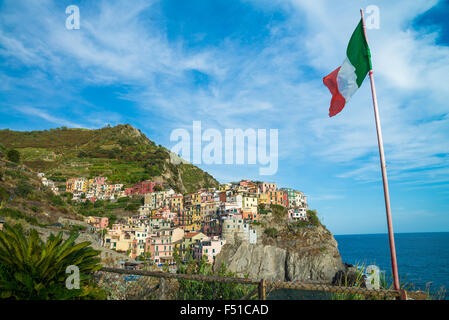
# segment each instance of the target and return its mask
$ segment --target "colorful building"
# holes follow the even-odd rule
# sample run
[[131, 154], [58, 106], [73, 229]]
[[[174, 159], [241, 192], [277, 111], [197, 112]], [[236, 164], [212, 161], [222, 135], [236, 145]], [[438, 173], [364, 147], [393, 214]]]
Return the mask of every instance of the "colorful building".
[[158, 187], [163, 188], [163, 184], [161, 182], [157, 182], [148, 180], [144, 181], [142, 181], [137, 183], [133, 186], [129, 188], [125, 189], [125, 193], [127, 196], [138, 195], [145, 195], [145, 194], [154, 192], [155, 190], [154, 191], [155, 186], [160, 186]]

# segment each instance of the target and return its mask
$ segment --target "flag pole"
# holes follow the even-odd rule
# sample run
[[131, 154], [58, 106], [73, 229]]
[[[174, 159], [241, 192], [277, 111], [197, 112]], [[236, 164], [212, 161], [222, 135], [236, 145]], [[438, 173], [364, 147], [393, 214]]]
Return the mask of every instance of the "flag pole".
[[[387, 174], [385, 162], [385, 158], [383, 145], [383, 141], [380, 122], [379, 116], [377, 99], [375, 87], [372, 67], [371, 66], [369, 73], [373, 103], [377, 134], [381, 168], [382, 174], [384, 194], [386, 211], [389, 239], [390, 250], [392, 269], [394, 284], [394, 290], [399, 290], [400, 289], [396, 256], [393, 227], [391, 215], [390, 199], [389, 194]], [[366, 41], [368, 42], [366, 31], [365, 22], [363, 13], [363, 9], [360, 10], [362, 19], [363, 29]]]

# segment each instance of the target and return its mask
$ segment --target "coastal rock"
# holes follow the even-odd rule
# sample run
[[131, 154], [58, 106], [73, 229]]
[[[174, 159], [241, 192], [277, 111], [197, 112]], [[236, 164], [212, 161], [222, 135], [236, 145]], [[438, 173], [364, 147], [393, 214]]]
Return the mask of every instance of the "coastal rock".
[[259, 244], [250, 244], [245, 241], [238, 245], [225, 245], [216, 259], [215, 266], [218, 269], [222, 262], [226, 265], [228, 269], [241, 275], [247, 275], [253, 279], [262, 279], [283, 280], [285, 275], [285, 264], [281, 262], [286, 260], [286, 250], [272, 246], [266, 246]]
[[337, 272], [346, 270], [337, 248], [337, 243], [329, 231], [321, 226], [313, 230], [309, 228], [306, 233], [292, 239], [287, 240], [279, 239], [275, 241], [266, 241], [256, 244], [250, 244], [246, 241], [232, 245], [226, 244], [216, 258], [214, 266], [214, 270], [218, 270], [223, 262], [230, 271], [243, 275], [247, 275], [252, 279], [264, 279], [284, 281], [315, 281], [331, 283]]

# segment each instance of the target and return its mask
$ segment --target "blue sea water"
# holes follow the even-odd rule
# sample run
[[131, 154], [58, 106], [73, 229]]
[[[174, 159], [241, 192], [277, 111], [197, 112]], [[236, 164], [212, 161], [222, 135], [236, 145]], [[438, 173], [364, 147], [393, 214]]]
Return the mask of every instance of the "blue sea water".
[[[400, 281], [414, 284], [414, 290], [426, 290], [426, 285], [430, 285], [430, 292], [437, 293], [442, 286], [449, 291], [449, 232], [443, 232], [441, 233], [399, 233], [395, 234], [395, 241], [399, 275]], [[387, 278], [391, 276], [391, 264], [388, 238], [388, 234], [365, 234], [361, 235], [338, 235], [334, 236], [338, 244], [338, 248], [344, 262], [357, 265], [365, 264], [366, 265], [374, 264], [387, 273]], [[449, 299], [449, 295], [446, 291], [444, 299]]]

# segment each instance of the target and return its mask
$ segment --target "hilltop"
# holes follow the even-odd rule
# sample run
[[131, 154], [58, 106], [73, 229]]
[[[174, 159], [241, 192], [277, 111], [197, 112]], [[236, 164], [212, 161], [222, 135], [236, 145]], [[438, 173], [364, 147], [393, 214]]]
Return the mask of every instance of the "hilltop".
[[74, 129], [65, 127], [40, 131], [12, 131], [8, 129], [0, 130], [0, 144], [9, 149], [14, 149], [20, 152], [22, 164], [37, 172], [45, 172], [47, 177], [56, 182], [64, 182], [67, 178], [76, 177], [82, 177], [107, 176], [110, 182], [124, 183], [126, 187], [139, 181], [158, 178], [178, 192], [192, 192], [200, 188], [217, 187], [218, 183], [210, 174], [189, 163], [172, 164], [170, 160], [170, 151], [147, 138], [141, 131], [128, 124], [98, 129]]

